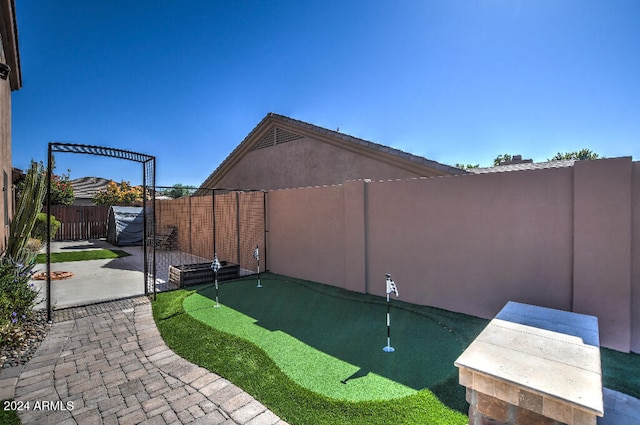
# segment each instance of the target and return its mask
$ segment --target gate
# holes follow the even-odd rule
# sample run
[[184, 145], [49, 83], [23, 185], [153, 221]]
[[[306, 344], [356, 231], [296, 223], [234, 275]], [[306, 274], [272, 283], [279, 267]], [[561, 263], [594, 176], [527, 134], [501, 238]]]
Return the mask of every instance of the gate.
[[51, 205], [51, 213], [61, 224], [53, 239], [57, 241], [70, 240], [82, 240], [106, 238], [107, 234], [107, 225], [109, 206], [79, 206]]

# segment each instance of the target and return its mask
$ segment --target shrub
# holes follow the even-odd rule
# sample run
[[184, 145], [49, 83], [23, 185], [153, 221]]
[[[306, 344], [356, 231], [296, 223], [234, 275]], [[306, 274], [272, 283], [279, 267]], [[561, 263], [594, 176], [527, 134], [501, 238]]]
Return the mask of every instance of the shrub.
[[31, 254], [36, 255], [39, 253], [42, 248], [42, 241], [38, 239], [34, 238], [30, 238], [26, 244], [26, 248]]
[[17, 330], [22, 321], [31, 317], [32, 311], [38, 292], [34, 289], [33, 284], [29, 283], [34, 265], [32, 264], [28, 265], [20, 264], [5, 256], [0, 259], [0, 342], [4, 345], [12, 346], [20, 341], [16, 338], [21, 334]]
[[[38, 213], [31, 235], [32, 237], [41, 241], [47, 241], [46, 233], [47, 234], [47, 213]], [[61, 224], [54, 216], [50, 216], [51, 218], [51, 232], [49, 236], [49, 240], [53, 238], [58, 230]]]

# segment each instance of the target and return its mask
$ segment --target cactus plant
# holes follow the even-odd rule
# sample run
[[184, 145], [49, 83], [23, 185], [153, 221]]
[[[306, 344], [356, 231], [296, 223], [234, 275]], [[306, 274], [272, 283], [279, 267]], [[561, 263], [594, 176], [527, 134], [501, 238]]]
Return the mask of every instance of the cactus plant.
[[38, 214], [40, 212], [46, 192], [47, 181], [43, 166], [33, 160], [27, 174], [22, 191], [19, 197], [14, 217], [10, 224], [10, 231], [5, 255], [20, 263], [26, 264], [33, 260], [33, 255], [26, 248], [27, 243]]

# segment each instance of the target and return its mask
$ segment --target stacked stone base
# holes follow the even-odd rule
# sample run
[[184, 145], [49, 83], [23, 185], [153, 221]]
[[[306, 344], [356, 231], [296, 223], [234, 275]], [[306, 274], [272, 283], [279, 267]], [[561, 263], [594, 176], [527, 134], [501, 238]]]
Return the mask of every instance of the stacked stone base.
[[[557, 421], [528, 409], [514, 405], [471, 389], [467, 388], [466, 400], [470, 403], [469, 412], [469, 425], [567, 425], [566, 423]], [[540, 396], [540, 405], [543, 400]]]

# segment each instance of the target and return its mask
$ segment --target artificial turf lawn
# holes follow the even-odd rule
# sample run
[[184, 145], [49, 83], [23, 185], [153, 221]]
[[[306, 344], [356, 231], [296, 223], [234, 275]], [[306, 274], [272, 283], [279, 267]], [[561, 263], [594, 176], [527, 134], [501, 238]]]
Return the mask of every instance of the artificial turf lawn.
[[428, 391], [419, 391], [414, 395], [395, 400], [381, 401], [350, 402], [333, 399], [313, 392], [299, 385], [285, 375], [262, 349], [246, 340], [214, 329], [184, 313], [178, 305], [181, 298], [188, 296], [189, 292], [182, 290], [172, 293], [160, 293], [152, 308], [160, 331], [166, 343], [179, 355], [228, 379], [250, 394], [290, 424], [358, 424], [423, 424], [462, 425], [467, 423], [466, 416], [445, 407]]
[[[421, 307], [395, 301], [392, 308], [392, 345], [397, 349], [393, 354], [383, 352], [382, 348], [386, 343], [386, 305], [383, 298], [353, 293], [324, 285], [295, 281], [310, 299], [302, 300], [302, 307], [306, 314], [298, 313], [296, 320], [292, 320], [292, 298], [285, 296], [275, 296], [275, 285], [280, 284], [291, 291], [292, 280], [271, 274], [263, 277], [263, 288], [255, 289], [255, 279], [221, 284], [221, 299], [230, 305], [232, 288], [237, 291], [237, 300], [247, 302], [246, 291], [265, 291], [258, 296], [257, 309], [274, 312], [271, 318], [263, 315], [258, 323], [267, 327], [252, 325], [260, 333], [278, 334], [274, 341], [277, 346], [285, 332], [267, 330], [271, 327], [279, 327], [278, 316], [288, 323], [286, 333], [295, 333], [311, 325], [304, 315], [327, 319], [330, 308], [318, 310], [311, 300], [340, 304], [357, 301], [366, 310], [373, 307], [376, 313], [378, 332], [370, 346], [361, 350], [362, 356], [382, 359], [386, 366], [375, 365], [370, 359], [355, 359], [349, 370], [336, 374], [331, 371], [337, 364], [341, 371], [344, 361], [326, 353], [324, 368], [327, 373], [328, 386], [341, 389], [352, 388], [351, 398], [366, 398], [356, 390], [368, 381], [388, 386], [390, 393], [385, 394], [384, 388], [373, 389], [368, 400], [352, 401], [329, 396], [298, 383], [277, 364], [264, 349], [246, 339], [210, 326], [190, 316], [199, 312], [214, 311], [227, 315], [232, 309], [226, 306], [214, 308], [215, 302], [203, 295], [216, 296], [213, 287], [200, 287], [200, 293], [185, 290], [158, 294], [158, 300], [153, 306], [155, 318], [161, 333], [168, 345], [180, 355], [225, 377], [255, 397], [290, 424], [466, 424], [467, 418], [465, 414], [468, 406], [464, 400], [465, 389], [457, 384], [457, 370], [451, 365], [467, 340], [472, 340], [486, 324], [484, 320], [436, 309]], [[420, 369], [431, 369], [431, 373], [422, 373], [422, 378], [431, 382], [431, 389], [416, 389], [402, 383], [393, 382], [393, 377], [409, 375], [402, 372], [404, 356], [411, 357], [404, 340], [402, 328], [403, 316], [420, 323], [428, 323], [425, 327], [448, 334], [439, 337], [454, 351], [445, 355], [451, 362], [416, 357]], [[307, 342], [326, 344], [332, 340], [305, 331]], [[355, 326], [345, 315], [335, 319], [344, 327]], [[345, 338], [352, 329], [341, 336], [327, 328], [323, 333], [328, 337]], [[341, 347], [359, 347], [353, 336]], [[268, 295], [279, 299], [280, 304], [275, 305], [267, 303]], [[458, 323], [463, 331], [459, 333], [452, 332], [450, 325]], [[246, 315], [232, 314], [233, 318], [246, 321]], [[408, 380], [415, 386], [421, 386], [416, 379]], [[308, 345], [307, 354], [318, 350]], [[280, 346], [281, 355], [286, 355], [287, 349]], [[295, 338], [283, 337], [290, 342]], [[184, 305], [190, 313], [185, 315]]]
[[[411, 395], [390, 400], [358, 401], [344, 401], [315, 392], [295, 382], [272, 360], [264, 349], [246, 339], [219, 330], [191, 317], [197, 310], [185, 314], [184, 305], [202, 304], [197, 307], [203, 311], [211, 310], [230, 311], [229, 307], [214, 308], [215, 301], [207, 297], [216, 296], [211, 285], [197, 288], [199, 292], [182, 290], [158, 294], [158, 301], [153, 304], [154, 318], [163, 337], [169, 346], [181, 356], [221, 375], [251, 394], [290, 424], [380, 424], [384, 423], [411, 424], [466, 424], [466, 410], [468, 406], [464, 400], [464, 388], [458, 384], [457, 373], [431, 386], [429, 390], [416, 391]], [[392, 306], [392, 345], [398, 350], [390, 356], [402, 353], [401, 337], [395, 333], [399, 310], [407, 310], [426, 317], [444, 327], [464, 347], [468, 346], [489, 321], [447, 311], [404, 303], [394, 300]], [[640, 398], [640, 354], [628, 354], [601, 348], [603, 386]], [[352, 293], [328, 286], [295, 280], [300, 284], [326, 294], [333, 294], [337, 299], [354, 297], [366, 303], [380, 304], [382, 300], [378, 297]], [[245, 292], [242, 285], [237, 286], [241, 295], [239, 308], [249, 291], [263, 291], [270, 279], [291, 280], [280, 276], [268, 274], [263, 276], [263, 289], [255, 289], [255, 279], [250, 280]], [[232, 304], [233, 286], [241, 280], [220, 285], [220, 302]], [[278, 333], [276, 322], [268, 322], [263, 318], [254, 327], [261, 328], [263, 324], [270, 323], [262, 332]], [[309, 314], [323, 317], [326, 313], [308, 301], [304, 306]], [[281, 319], [289, 323], [287, 297], [281, 297]], [[367, 376], [362, 369], [343, 385], [349, 386]], [[259, 309], [269, 306], [263, 293], [260, 300], [253, 308]], [[386, 342], [384, 330], [381, 344], [376, 335], [375, 349], [379, 351]], [[239, 320], [247, 320], [238, 314]]]
[[636, 398], [640, 399], [640, 354], [634, 353], [625, 353], [605, 348], [600, 348], [603, 377], [603, 386], [632, 396]]
[[[120, 258], [131, 255], [126, 252], [121, 250], [99, 249], [95, 249], [93, 250], [87, 250], [51, 253], [51, 263], [66, 262], [79, 261]], [[46, 254], [38, 254], [36, 258], [36, 264], [45, 264], [47, 260]]]
[[184, 300], [184, 308], [193, 317], [208, 325], [248, 340], [261, 347], [290, 378], [310, 390], [330, 397], [355, 401], [396, 398], [412, 394], [421, 389], [431, 387], [458, 374], [453, 362], [463, 352], [463, 346], [447, 329], [428, 317], [397, 307], [396, 300], [392, 301], [392, 344], [397, 350], [393, 353], [385, 353], [382, 349], [386, 344], [386, 301], [379, 297], [366, 297], [343, 291], [328, 291], [326, 286], [281, 278], [264, 279], [263, 288], [256, 288], [255, 279], [235, 281], [221, 285], [222, 307], [215, 308], [215, 287], [204, 288]]

